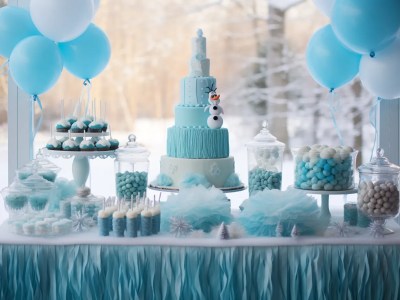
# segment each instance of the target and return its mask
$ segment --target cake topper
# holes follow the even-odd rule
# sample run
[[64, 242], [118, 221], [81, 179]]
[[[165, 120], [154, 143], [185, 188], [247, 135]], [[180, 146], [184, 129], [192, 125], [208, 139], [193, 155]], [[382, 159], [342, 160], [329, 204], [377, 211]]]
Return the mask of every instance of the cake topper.
[[207, 120], [207, 124], [209, 128], [216, 129], [221, 128], [223, 123], [223, 118], [219, 115], [224, 114], [223, 108], [219, 106], [220, 100], [220, 95], [217, 94], [216, 91], [217, 88], [214, 89], [213, 84], [211, 87], [207, 87], [209, 90], [209, 103], [210, 104], [205, 107], [204, 111], [209, 110], [210, 115]]
[[203, 36], [203, 32], [202, 29], [198, 29], [197, 31], [197, 35], [198, 37], [202, 37]]

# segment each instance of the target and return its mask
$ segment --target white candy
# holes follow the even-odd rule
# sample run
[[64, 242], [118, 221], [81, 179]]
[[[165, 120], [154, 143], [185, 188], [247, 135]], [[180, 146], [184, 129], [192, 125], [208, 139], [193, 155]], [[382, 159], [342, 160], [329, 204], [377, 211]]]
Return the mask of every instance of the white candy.
[[368, 181], [366, 182], [361, 182], [359, 185], [358, 202], [360, 207], [363, 211], [367, 211], [368, 214], [374, 217], [389, 216], [393, 216], [397, 214], [399, 209], [399, 193], [396, 185], [392, 182], [387, 182], [382, 183], [381, 181], [376, 182]]

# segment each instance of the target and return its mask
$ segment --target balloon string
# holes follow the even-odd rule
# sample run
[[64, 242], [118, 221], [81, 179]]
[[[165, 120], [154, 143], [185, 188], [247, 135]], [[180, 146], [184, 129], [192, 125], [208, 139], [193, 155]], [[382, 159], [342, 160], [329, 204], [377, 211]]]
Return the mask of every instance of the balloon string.
[[[371, 153], [370, 160], [371, 162], [374, 152], [375, 154], [375, 149], [378, 139], [377, 120], [378, 116], [377, 111], [379, 107], [380, 103], [382, 99], [379, 97], [378, 96], [373, 106], [371, 107], [369, 115], [370, 120], [370, 124], [373, 126], [374, 130], [374, 141]], [[378, 145], [378, 149], [379, 147], [381, 145]]]
[[0, 76], [8, 74], [7, 73], [7, 68], [9, 61], [8, 59], [0, 65]]
[[[38, 131], [39, 131], [43, 121], [43, 109], [42, 104], [40, 98], [36, 95], [32, 95], [32, 98], [31, 96], [32, 101], [38, 104], [40, 110], [39, 117], [38, 121], [37, 121], [36, 125], [32, 126], [31, 144], [33, 145], [34, 140]], [[35, 122], [34, 119], [34, 108], [32, 113], [33, 115], [32, 121], [34, 125]]]
[[91, 84], [90, 80], [88, 79], [85, 79], [83, 83], [85, 92], [86, 90], [87, 97], [85, 107], [85, 112], [84, 116], [87, 116], [88, 114], [89, 104], [90, 100]]
[[337, 123], [336, 117], [335, 115], [337, 111], [338, 102], [333, 89], [331, 89], [329, 93], [329, 108], [331, 116], [332, 121], [337, 134], [339, 139], [340, 145], [343, 146], [344, 144], [342, 135]]

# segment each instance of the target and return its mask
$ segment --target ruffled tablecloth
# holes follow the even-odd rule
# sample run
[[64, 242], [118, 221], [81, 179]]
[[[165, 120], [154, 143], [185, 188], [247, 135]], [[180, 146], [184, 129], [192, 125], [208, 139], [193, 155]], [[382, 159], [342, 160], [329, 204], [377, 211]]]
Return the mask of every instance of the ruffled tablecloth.
[[382, 239], [374, 239], [363, 234], [347, 238], [322, 238], [314, 237], [286, 238], [247, 238], [223, 241], [215, 239], [179, 239], [167, 237], [130, 238], [99, 237], [95, 231], [55, 238], [33, 238], [18, 236], [9, 233], [5, 224], [0, 229], [0, 299], [211, 299], [400, 299], [400, 227], [393, 222], [389, 225], [397, 232]]

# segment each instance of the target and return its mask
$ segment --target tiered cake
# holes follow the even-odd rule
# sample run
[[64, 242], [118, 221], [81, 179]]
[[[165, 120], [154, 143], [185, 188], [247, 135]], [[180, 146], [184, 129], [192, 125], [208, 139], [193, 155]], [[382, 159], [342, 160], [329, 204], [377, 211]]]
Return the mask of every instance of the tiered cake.
[[182, 79], [180, 85], [180, 102], [175, 108], [175, 126], [168, 128], [167, 136], [167, 155], [162, 157], [160, 166], [162, 181], [158, 180], [157, 185], [179, 187], [186, 181], [195, 180], [200, 178], [208, 184], [218, 187], [233, 187], [241, 184], [234, 171], [234, 158], [229, 156], [229, 137], [227, 128], [222, 128], [222, 119], [220, 115], [223, 111], [219, 104], [219, 97], [216, 93], [216, 79], [210, 75], [210, 61], [206, 55], [206, 41], [201, 30], [197, 30], [197, 37], [192, 39], [192, 50], [193, 54], [190, 61], [190, 74]]

